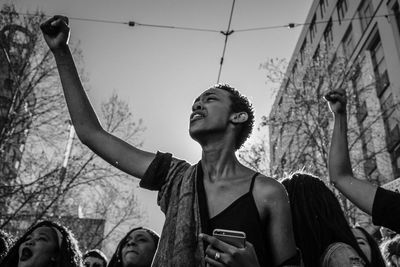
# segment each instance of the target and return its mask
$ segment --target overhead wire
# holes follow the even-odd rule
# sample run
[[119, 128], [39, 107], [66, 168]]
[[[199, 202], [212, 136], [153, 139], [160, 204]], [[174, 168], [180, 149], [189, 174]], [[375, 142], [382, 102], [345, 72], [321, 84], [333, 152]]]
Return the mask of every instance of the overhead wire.
[[220, 78], [222, 70], [222, 67], [226, 50], [226, 49], [228, 38], [234, 31], [232, 31], [230, 30], [233, 14], [235, 4], [235, 0], [233, 0], [230, 16], [228, 26], [226, 32], [221, 31], [221, 32], [225, 37], [224, 45], [222, 55], [220, 61], [220, 66], [218, 74], [217, 83], [219, 83]]
[[213, 33], [220, 32], [217, 30], [201, 28], [186, 27], [178, 26], [162, 25], [152, 24], [148, 24], [131, 21], [127, 23], [129, 24], [128, 25], [132, 27], [137, 25], [138, 26], [150, 27], [157, 28], [177, 29], [180, 30], [196, 31], [211, 32], [215, 32]]
[[[221, 30], [204, 28], [189, 27], [168, 25], [156, 24], [143, 23], [135, 21], [120, 21], [97, 19], [77, 17], [69, 17], [70, 20], [83, 21], [99, 23], [119, 24], [123, 25], [127, 25], [131, 27], [138, 26], [157, 28], [172, 29], [180, 30], [203, 31], [217, 33], [221, 33]], [[311, 22], [299, 23], [292, 23], [294, 22], [282, 25], [276, 25], [259, 27], [239, 29], [233, 30], [231, 31], [238, 32], [255, 31], [268, 30], [280, 28], [287, 28], [291, 29], [300, 26], [304, 26], [312, 24]], [[344, 18], [340, 20], [332, 20], [332, 22], [339, 22], [353, 20], [357, 20], [381, 17], [387, 18], [391, 16], [395, 16], [395, 14], [382, 14], [384, 15], [367, 16], [352, 18]], [[36, 14], [32, 14], [17, 12], [15, 12], [15, 14], [26, 16], [40, 16]], [[315, 21], [315, 24], [319, 24], [328, 23], [330, 20], [322, 20], [318, 21]], [[5, 13], [7, 12], [1, 11], [0, 13]], [[51, 16], [45, 16], [48, 17], [53, 17]]]
[[[288, 28], [290, 29], [301, 26], [305, 26], [313, 24], [320, 24], [332, 22], [339, 22], [365, 19], [369, 19], [383, 17], [388, 18], [389, 16], [393, 16], [396, 14], [388, 14], [359, 17], [337, 19], [335, 20], [326, 20], [314, 21], [302, 23], [293, 23], [293, 22], [283, 25], [276, 25], [261, 27], [248, 28], [233, 30], [231, 30], [231, 25], [235, 3], [235, 0], [233, 0], [232, 6], [229, 19], [228, 27], [226, 31], [223, 31], [212, 29], [191, 27], [179, 26], [156, 24], [143, 23], [135, 21], [119, 21], [99, 19], [86, 18], [78, 17], [69, 17], [70, 21], [71, 20], [100, 23], [115, 24], [127, 25], [130, 27], [141, 26], [143, 27], [158, 28], [180, 30], [205, 32], [220, 33], [224, 35], [225, 37], [222, 55], [220, 61], [220, 65], [218, 73], [217, 83], [219, 83], [220, 77], [221, 76], [228, 39], [231, 34], [235, 32], [245, 32], [267, 30], [282, 28]], [[12, 13], [25, 16], [39, 16], [39, 14], [31, 14], [16, 12]], [[6, 13], [8, 12], [1, 11], [0, 13]]]

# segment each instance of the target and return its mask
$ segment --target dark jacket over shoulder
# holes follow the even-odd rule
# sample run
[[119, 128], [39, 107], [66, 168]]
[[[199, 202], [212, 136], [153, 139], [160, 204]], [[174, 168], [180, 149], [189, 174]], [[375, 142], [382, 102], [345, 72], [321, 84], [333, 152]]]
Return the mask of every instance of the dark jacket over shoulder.
[[392, 230], [400, 234], [400, 194], [395, 192], [391, 191], [378, 187], [373, 203], [372, 214], [373, 223], [376, 225], [383, 226]]

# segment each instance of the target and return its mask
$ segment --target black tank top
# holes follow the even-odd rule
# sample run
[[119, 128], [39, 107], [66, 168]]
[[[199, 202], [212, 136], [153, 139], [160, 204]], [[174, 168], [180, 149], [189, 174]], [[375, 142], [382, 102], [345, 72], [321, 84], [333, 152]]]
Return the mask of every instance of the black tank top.
[[246, 233], [246, 240], [253, 244], [257, 255], [260, 266], [273, 266], [271, 252], [271, 250], [268, 246], [268, 237], [266, 231], [268, 222], [262, 223], [252, 192], [254, 186], [254, 182], [259, 173], [254, 174], [251, 180], [249, 191], [241, 196], [233, 202], [226, 208], [218, 214], [212, 218], [209, 218], [208, 208], [203, 181], [203, 174], [200, 166], [198, 167], [198, 182], [200, 213], [202, 223], [202, 227], [207, 234], [212, 235], [213, 229], [227, 229], [231, 230], [242, 231]]

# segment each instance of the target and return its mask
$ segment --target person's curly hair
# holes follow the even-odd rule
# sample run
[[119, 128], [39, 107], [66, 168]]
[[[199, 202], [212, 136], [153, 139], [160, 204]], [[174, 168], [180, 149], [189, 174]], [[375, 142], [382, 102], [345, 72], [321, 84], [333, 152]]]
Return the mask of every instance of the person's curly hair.
[[8, 233], [2, 230], [0, 230], [0, 261], [5, 256], [12, 245], [13, 241], [13, 237]]
[[82, 267], [82, 260], [81, 253], [78, 246], [78, 243], [71, 231], [67, 228], [58, 223], [51, 221], [41, 221], [28, 229], [14, 244], [11, 248], [8, 253], [0, 264], [0, 267], [17, 267], [19, 258], [18, 251], [20, 246], [24, 241], [28, 235], [29, 235], [36, 229], [40, 227], [49, 227], [54, 228], [60, 232], [62, 236], [61, 242], [61, 246], [59, 248], [59, 254], [57, 258], [56, 263], [54, 267]]
[[394, 267], [398, 266], [392, 261], [392, 256], [395, 256], [400, 257], [400, 235], [396, 235], [396, 236], [383, 242], [380, 246], [381, 251], [384, 259], [388, 267]]
[[227, 84], [216, 84], [210, 88], [222, 89], [230, 93], [230, 99], [232, 103], [231, 108], [232, 112], [246, 112], [248, 116], [247, 121], [241, 124], [241, 127], [237, 135], [236, 139], [235, 148], [236, 150], [240, 148], [250, 136], [252, 132], [254, 124], [254, 111], [253, 107], [248, 98], [243, 95], [236, 89]]
[[116, 249], [109, 262], [108, 267], [122, 267], [122, 259], [121, 251], [122, 253], [122, 248], [126, 242], [127, 239], [131, 233], [137, 230], [144, 230], [149, 233], [154, 242], [156, 248], [157, 248], [159, 240], [159, 236], [157, 233], [150, 229], [145, 227], [138, 227], [131, 229], [121, 240], [118, 244]]

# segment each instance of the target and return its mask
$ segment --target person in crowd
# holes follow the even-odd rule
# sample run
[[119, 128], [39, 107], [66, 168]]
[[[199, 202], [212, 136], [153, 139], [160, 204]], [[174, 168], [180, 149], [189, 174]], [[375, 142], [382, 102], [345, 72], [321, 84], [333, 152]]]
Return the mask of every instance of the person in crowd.
[[[284, 187], [277, 181], [256, 172], [240, 163], [235, 153], [251, 134], [254, 122], [254, 112], [247, 98], [230, 86], [221, 84], [209, 88], [196, 98], [192, 106], [189, 125], [189, 134], [202, 148], [201, 160], [195, 166], [168, 153], [144, 151], [125, 142], [105, 131], [101, 125], [81, 83], [68, 43], [70, 31], [67, 17], [55, 16], [42, 24], [41, 28], [45, 39], [55, 58], [70, 115], [78, 137], [87, 146], [109, 163], [127, 173], [141, 180], [140, 187], [158, 191], [158, 204], [166, 216], [159, 246], [154, 259], [153, 266], [204, 266], [206, 262], [213, 266], [230, 263], [229, 266], [275, 266], [294, 265], [300, 263], [293, 236], [290, 209]], [[248, 243], [245, 248], [234, 247], [211, 236], [214, 228], [226, 228], [230, 230], [245, 231]]]
[[359, 246], [344, 215], [338, 200], [334, 194], [321, 179], [311, 174], [304, 171], [297, 171], [281, 181], [285, 187], [289, 196], [290, 204], [292, 213], [294, 233], [296, 243], [302, 254], [303, 263], [305, 267], [335, 266], [339, 267], [354, 266], [371, 266]]
[[58, 267], [82, 267], [82, 262], [81, 253], [79, 249], [77, 241], [69, 230], [60, 224], [52, 221], [41, 221], [30, 228], [16, 241], [0, 264], [0, 267], [47, 267], [51, 266]]
[[93, 250], [89, 250], [83, 254], [82, 258], [84, 267], [107, 267], [108, 261], [107, 257], [106, 256], [101, 250], [97, 249], [91, 249]]
[[372, 267], [384, 267], [386, 266], [381, 251], [377, 242], [373, 237], [373, 236], [366, 231], [363, 227], [359, 226], [353, 226], [352, 231], [357, 241], [360, 248], [363, 252]]
[[11, 235], [5, 231], [1, 230], [0, 231], [0, 261], [7, 253], [13, 242], [13, 239]]
[[347, 100], [345, 90], [341, 89], [329, 92], [325, 97], [333, 114], [334, 118], [334, 125], [328, 161], [329, 176], [332, 184], [351, 201], [362, 210], [372, 216], [373, 224], [386, 227], [398, 233], [400, 232], [400, 194], [374, 185], [364, 180], [358, 179], [354, 177], [351, 165], [348, 147], [347, 134], [347, 113], [346, 108]]
[[383, 242], [380, 247], [387, 267], [400, 267], [400, 235], [396, 235], [396, 236]]
[[122, 238], [117, 247], [109, 262], [108, 267], [150, 267], [152, 263], [159, 241], [159, 235], [152, 230], [144, 227], [138, 227], [131, 230]]

